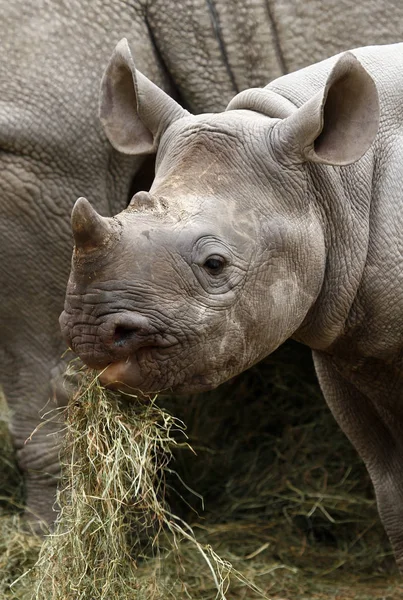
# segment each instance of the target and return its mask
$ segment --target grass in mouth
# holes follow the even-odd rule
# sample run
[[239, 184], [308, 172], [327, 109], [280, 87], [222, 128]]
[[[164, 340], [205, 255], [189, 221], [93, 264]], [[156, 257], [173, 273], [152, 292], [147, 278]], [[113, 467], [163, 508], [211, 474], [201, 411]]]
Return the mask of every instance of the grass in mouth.
[[[185, 591], [186, 584], [180, 581], [183, 564], [180, 551], [184, 541], [195, 552], [200, 554], [214, 583], [218, 598], [225, 598], [231, 571], [239, 576], [228, 562], [221, 560], [208, 545], [202, 546], [196, 539], [191, 528], [171, 511], [166, 502], [166, 473], [171, 472], [172, 449], [187, 444], [183, 423], [156, 405], [154, 399], [143, 399], [106, 390], [99, 383], [94, 373], [83, 373], [80, 388], [68, 406], [67, 415], [63, 470], [64, 474], [58, 497], [60, 509], [54, 532], [48, 536], [43, 546], [35, 569], [37, 578], [35, 599], [40, 600], [71, 600], [139, 598], [144, 599], [176, 597], [178, 585]], [[163, 571], [166, 563], [170, 564], [169, 576]], [[176, 577], [172, 577], [172, 564], [176, 565]]]

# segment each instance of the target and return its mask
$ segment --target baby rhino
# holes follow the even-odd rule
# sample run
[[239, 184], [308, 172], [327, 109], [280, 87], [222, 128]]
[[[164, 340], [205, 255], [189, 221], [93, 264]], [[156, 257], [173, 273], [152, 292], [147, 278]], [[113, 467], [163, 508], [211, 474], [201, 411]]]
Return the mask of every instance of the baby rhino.
[[399, 566], [403, 565], [403, 44], [355, 49], [271, 82], [266, 88], [246, 90], [235, 97], [223, 113], [192, 116], [136, 70], [127, 41], [123, 39], [116, 48], [102, 82], [101, 118], [110, 141], [121, 152], [134, 155], [156, 153], [156, 177], [149, 192], [136, 193], [127, 209], [112, 219], [99, 216], [83, 197], [76, 202], [72, 217], [75, 246], [72, 269], [61, 326], [68, 343], [87, 365], [102, 370], [104, 384], [126, 385], [147, 392], [194, 392], [213, 388], [267, 356], [290, 336], [311, 347], [321, 387], [333, 414], [366, 463], [375, 488], [380, 515], [394, 547]]

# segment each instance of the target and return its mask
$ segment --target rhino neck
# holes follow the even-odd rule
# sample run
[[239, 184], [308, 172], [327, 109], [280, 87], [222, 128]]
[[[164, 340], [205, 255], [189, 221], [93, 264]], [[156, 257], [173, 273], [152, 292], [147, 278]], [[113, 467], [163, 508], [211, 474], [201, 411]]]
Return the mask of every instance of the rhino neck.
[[338, 168], [318, 165], [308, 165], [308, 194], [322, 223], [326, 248], [326, 267], [322, 287], [316, 301], [309, 311], [304, 321], [293, 338], [317, 350], [326, 350], [347, 332], [348, 326], [348, 317], [358, 293], [366, 263], [369, 243], [370, 216], [374, 162], [373, 152], [368, 152], [361, 160], [351, 166]]

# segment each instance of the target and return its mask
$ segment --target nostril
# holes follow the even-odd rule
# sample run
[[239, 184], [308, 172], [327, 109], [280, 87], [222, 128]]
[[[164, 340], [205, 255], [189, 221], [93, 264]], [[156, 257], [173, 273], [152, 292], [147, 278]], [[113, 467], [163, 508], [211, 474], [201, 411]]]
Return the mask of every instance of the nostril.
[[137, 334], [139, 333], [139, 330], [133, 327], [127, 327], [120, 325], [115, 328], [114, 337], [114, 342], [115, 346], [123, 346]]
[[142, 315], [135, 313], [118, 313], [105, 320], [102, 330], [100, 332], [102, 341], [104, 345], [112, 355], [121, 357], [126, 353], [132, 353], [142, 346], [150, 344], [154, 338], [153, 332], [148, 319]]

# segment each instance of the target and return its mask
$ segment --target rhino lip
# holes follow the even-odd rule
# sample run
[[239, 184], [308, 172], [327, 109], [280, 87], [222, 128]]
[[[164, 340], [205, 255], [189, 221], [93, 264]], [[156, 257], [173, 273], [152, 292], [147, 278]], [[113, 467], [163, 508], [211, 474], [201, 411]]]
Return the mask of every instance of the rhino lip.
[[99, 380], [104, 387], [114, 390], [118, 390], [124, 393], [139, 395], [146, 398], [153, 394], [162, 393], [167, 391], [182, 394], [197, 392], [204, 392], [217, 388], [217, 383], [205, 374], [201, 373], [195, 373], [187, 382], [181, 381], [177, 381], [172, 385], [166, 385], [167, 381], [162, 378], [160, 373], [156, 374], [155, 379], [150, 377], [150, 371], [146, 376], [142, 368], [142, 355], [151, 351], [156, 348], [153, 346], [140, 348], [138, 352], [123, 359], [110, 363], [101, 370], [99, 374]]
[[137, 389], [141, 383], [142, 379], [140, 366], [136, 357], [132, 356], [126, 359], [111, 363], [100, 372], [99, 379], [102, 385], [111, 389], [120, 389], [124, 388]]
[[[155, 346], [143, 346], [136, 353], [110, 363], [101, 370], [99, 377], [101, 384], [110, 389], [118, 389], [122, 391], [141, 391], [146, 394], [149, 390], [144, 390], [142, 385], [145, 381], [144, 374], [141, 363], [144, 355], [150, 356], [150, 353], [158, 347]], [[148, 383], [153, 388], [149, 393], [155, 393], [160, 390], [153, 386], [153, 382], [147, 376]], [[157, 348], [161, 351], [161, 346]]]

